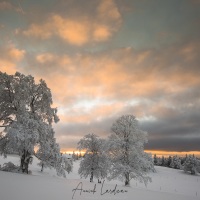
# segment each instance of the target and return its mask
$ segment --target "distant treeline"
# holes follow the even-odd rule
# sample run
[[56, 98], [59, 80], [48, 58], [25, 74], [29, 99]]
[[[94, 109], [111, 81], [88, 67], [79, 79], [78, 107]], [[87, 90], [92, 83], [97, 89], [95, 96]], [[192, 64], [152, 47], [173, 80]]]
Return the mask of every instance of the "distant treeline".
[[80, 153], [77, 153], [73, 152], [72, 157], [72, 158], [75, 162], [75, 160], [80, 160], [78, 159], [84, 158], [85, 154], [84, 152], [83, 155], [80, 151]]
[[195, 155], [187, 155], [187, 153], [184, 157], [180, 157], [176, 155], [175, 156], [163, 157], [165, 156], [159, 157], [157, 157], [156, 153], [154, 156], [154, 165], [158, 166], [162, 166], [171, 168], [184, 170], [186, 172], [190, 172], [191, 174], [195, 174], [200, 173], [200, 158], [195, 157]]

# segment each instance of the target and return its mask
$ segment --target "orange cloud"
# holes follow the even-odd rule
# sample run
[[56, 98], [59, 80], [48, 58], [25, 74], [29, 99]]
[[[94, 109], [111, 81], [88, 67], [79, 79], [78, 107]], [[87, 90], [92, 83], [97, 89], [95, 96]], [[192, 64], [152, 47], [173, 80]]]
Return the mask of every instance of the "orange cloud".
[[65, 19], [58, 15], [55, 15], [52, 17], [53, 23], [57, 31], [56, 30], [56, 34], [60, 36], [63, 39], [67, 41], [72, 44], [77, 45], [82, 45], [88, 42], [89, 38], [89, 32], [90, 26], [87, 20]]
[[16, 71], [16, 65], [13, 63], [7, 60], [4, 60], [0, 58], [0, 70], [1, 72], [5, 72], [9, 74], [14, 74]]
[[21, 61], [24, 58], [25, 54], [25, 50], [21, 50], [16, 48], [14, 45], [10, 45], [10, 46], [5, 47], [1, 49], [0, 50], [0, 55], [1, 53], [0, 60], [0, 71], [5, 72], [7, 72], [9, 74], [14, 74], [17, 70], [17, 63]]
[[[94, 34], [94, 39], [98, 41], [101, 40], [103, 41], [109, 38], [113, 33], [114, 32], [118, 30], [122, 22], [122, 18], [118, 8], [114, 1], [112, 0], [106, 1], [108, 0], [102, 0], [99, 5], [97, 9], [97, 24], [99, 24], [95, 27]], [[111, 23], [112, 25], [112, 26], [110, 25]]]
[[[55, 82], [59, 85], [56, 90], [62, 90], [62, 83], [65, 83], [65, 86], [68, 96], [72, 96], [76, 97], [76, 93], [81, 96], [91, 98], [100, 97], [105, 97], [111, 99], [116, 97], [121, 99], [125, 98], [138, 97], [153, 96], [160, 93], [164, 94], [177, 93], [182, 92], [193, 84], [196, 84], [200, 82], [198, 77], [195, 72], [185, 73], [184, 69], [180, 67], [175, 69], [166, 67], [165, 55], [158, 55], [159, 59], [151, 58], [156, 56], [150, 51], [136, 52], [130, 49], [123, 49], [119, 51], [110, 53], [109, 55], [105, 54], [99, 55], [94, 57], [90, 55], [77, 55], [72, 57], [67, 55], [61, 55], [61, 56], [49, 54], [49, 53], [39, 55], [35, 58], [40, 64], [44, 65], [44, 71], [45, 69], [45, 64], [48, 64], [48, 69], [51, 65], [54, 70], [54, 75], [57, 74], [59, 78]], [[62, 73], [62, 78], [60, 77], [59, 73]], [[57, 79], [55, 75], [53, 79]], [[152, 62], [149, 62], [150, 58]], [[169, 75], [166, 77], [166, 73]], [[62, 91], [58, 93], [62, 94]]]
[[48, 53], [44, 53], [36, 56], [36, 60], [40, 63], [42, 63], [53, 62], [56, 58], [56, 56], [52, 54]]
[[[124, 105], [122, 102], [109, 102], [104, 103], [100, 101], [93, 106], [92, 106], [88, 109], [86, 109], [84, 105], [83, 105], [79, 107], [78, 104], [80, 104], [81, 100], [78, 103], [77, 101], [77, 106], [75, 102], [74, 105], [74, 106], [67, 109], [63, 112], [61, 107], [61, 114], [59, 115], [62, 123], [89, 123], [95, 121], [101, 121], [105, 116], [107, 117], [111, 117], [115, 115], [121, 111], [123, 109]], [[94, 103], [93, 102], [91, 99], [90, 104]], [[70, 112], [70, 116], [66, 114]]]
[[104, 41], [106, 40], [112, 35], [111, 32], [107, 26], [103, 25], [96, 25], [94, 30], [93, 35], [95, 41]]
[[121, 15], [114, 1], [115, 0], [102, 0], [98, 8], [97, 9], [98, 13], [98, 17], [107, 21], [108, 20], [116, 20], [117, 22], [121, 22]]
[[200, 44], [196, 43], [197, 44], [193, 43], [190, 43], [185, 45], [181, 48], [183, 49], [180, 49], [179, 54], [184, 57], [184, 59], [188, 62], [192, 61], [193, 60], [198, 56], [199, 52]]
[[49, 22], [47, 23], [42, 25], [32, 24], [30, 26], [28, 30], [23, 31], [23, 34], [26, 36], [32, 36], [37, 37], [43, 39], [47, 39], [51, 37], [52, 35], [52, 27], [49, 23]]
[[[56, 65], [52, 67], [54, 68], [56, 66], [60, 68], [58, 69], [63, 69], [66, 73], [66, 71], [73, 71], [74, 68], [73, 67], [72, 59], [67, 55], [65, 55], [59, 56], [51, 53], [45, 52], [47, 53], [43, 53], [36, 55], [36, 58], [35, 58], [38, 64], [46, 66], [47, 64], [54, 65]], [[65, 67], [67, 70], [65, 71]], [[66, 67], [67, 65], [67, 68]]]
[[24, 56], [25, 54], [25, 50], [21, 50], [14, 47], [12, 47], [8, 49], [8, 54], [7, 54], [9, 59], [16, 61], [20, 61]]
[[119, 28], [122, 20], [121, 15], [114, 1], [101, 1], [98, 7], [97, 6], [97, 11], [96, 16], [92, 17], [86, 14], [84, 16], [74, 17], [64, 17], [60, 15], [56, 14], [52, 14], [45, 22], [36, 24], [34, 23], [29, 26], [27, 30], [22, 31], [23, 34], [30, 37], [34, 37], [44, 39], [48, 39], [53, 36], [57, 36], [63, 40], [73, 45], [80, 46], [94, 41], [99, 42], [108, 40]]

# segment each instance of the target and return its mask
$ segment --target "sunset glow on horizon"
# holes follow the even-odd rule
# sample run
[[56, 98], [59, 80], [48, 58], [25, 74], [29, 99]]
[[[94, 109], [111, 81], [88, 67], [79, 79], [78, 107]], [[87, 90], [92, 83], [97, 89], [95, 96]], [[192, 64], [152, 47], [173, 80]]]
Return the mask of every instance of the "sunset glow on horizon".
[[57, 141], [60, 145], [62, 152], [71, 152], [76, 151], [78, 141], [86, 134], [93, 133], [103, 138], [110, 136], [112, 123], [122, 115], [131, 114], [137, 117], [142, 130], [148, 132], [148, 143], [144, 145], [147, 152], [155, 152], [159, 155], [180, 154], [190, 154], [200, 155], [200, 58], [200, 3], [196, 0], [183, 1], [135, 0], [74, 0], [42, 0], [2, 0], [0, 4], [0, 71], [12, 74], [18, 71], [26, 75], [30, 74], [37, 80], [44, 79], [51, 90], [53, 98], [53, 105], [58, 108], [59, 123], [53, 125]]
[[[177, 155], [181, 157], [185, 157], [187, 155], [195, 155], [196, 157], [200, 157], [200, 152], [198, 151], [193, 151], [183, 152], [179, 152], [163, 151], [159, 151], [145, 150], [146, 153], [150, 153], [152, 156], [157, 155], [155, 156], [160, 157], [165, 156], [163, 157], [173, 156]], [[78, 151], [77, 149], [73, 150], [73, 149], [68, 150], [70, 149], [68, 149], [61, 150], [62, 153], [72, 155], [74, 153], [79, 155], [79, 154], [83, 155], [86, 153], [83, 151]]]

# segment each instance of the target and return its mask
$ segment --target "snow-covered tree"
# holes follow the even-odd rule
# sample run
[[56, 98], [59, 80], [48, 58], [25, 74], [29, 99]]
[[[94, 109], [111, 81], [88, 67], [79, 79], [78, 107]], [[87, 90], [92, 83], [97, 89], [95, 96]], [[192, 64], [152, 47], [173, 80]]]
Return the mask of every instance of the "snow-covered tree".
[[183, 166], [185, 161], [187, 157], [187, 153], [185, 156], [180, 158], [181, 160], [181, 165]]
[[78, 160], [78, 155], [73, 151], [72, 157], [73, 161], [74, 161]]
[[78, 172], [81, 176], [82, 177], [87, 178], [89, 175], [90, 177], [90, 182], [93, 182], [93, 179], [94, 177], [98, 179], [103, 178], [105, 178], [107, 175], [108, 164], [108, 160], [106, 155], [103, 150], [104, 148], [104, 140], [99, 138], [99, 137], [94, 134], [87, 134], [89, 135], [85, 135], [78, 143], [78, 149], [81, 150], [86, 150], [84, 158], [81, 160], [80, 167]]
[[147, 133], [143, 131], [139, 128], [138, 122], [133, 115], [124, 115], [118, 119], [113, 124], [111, 129], [113, 133], [109, 138], [109, 153], [112, 164], [110, 168], [110, 179], [115, 179], [117, 178], [123, 181], [125, 181], [125, 185], [129, 185], [132, 178], [137, 179], [142, 182], [146, 184], [152, 179], [148, 175], [149, 171], [153, 170], [153, 159], [149, 155], [144, 152], [144, 145], [147, 141]]
[[36, 84], [34, 79], [31, 75], [26, 76], [18, 72], [15, 73], [15, 75], [9, 75], [5, 73], [0, 72], [0, 127], [4, 129], [1, 134], [0, 153], [5, 155], [10, 152], [18, 152], [21, 157], [21, 170], [28, 173], [28, 167], [30, 158], [34, 153], [34, 148], [38, 145], [42, 146], [44, 143], [42, 139], [45, 134], [47, 138], [49, 133], [49, 127], [51, 130], [52, 123], [59, 121], [57, 114], [57, 109], [51, 107], [52, 103], [52, 98], [50, 89], [47, 86], [44, 80], [40, 80], [38, 84]]
[[176, 169], [181, 169], [182, 165], [181, 167], [181, 159], [176, 155], [177, 156], [173, 156], [171, 162], [170, 167]]
[[47, 132], [48, 130], [48, 134], [44, 134], [40, 135], [40, 144], [38, 144], [38, 149], [35, 155], [40, 161], [39, 165], [41, 166], [41, 171], [42, 171], [47, 167], [51, 168], [52, 167], [56, 168], [56, 163], [60, 161], [58, 160], [61, 160], [61, 155], [59, 146], [56, 142], [54, 135], [54, 131], [51, 127], [47, 126], [46, 129]]
[[158, 165], [158, 159], [156, 154], [154, 154], [154, 165]]
[[53, 152], [52, 153], [54, 162], [53, 160], [52, 164], [55, 169], [56, 169], [58, 177], [59, 176], [61, 176], [66, 177], [66, 172], [65, 174], [66, 169], [64, 164], [63, 162], [63, 158], [61, 153], [60, 152], [60, 148], [58, 144], [57, 143], [53, 143], [54, 147], [52, 148]]
[[78, 159], [81, 159], [83, 156], [81, 152], [79, 152], [78, 157]]
[[184, 171], [186, 172], [190, 172], [192, 174], [196, 174], [198, 172], [200, 165], [200, 160], [199, 160], [193, 155], [194, 156], [191, 155], [187, 156], [187, 157], [184, 163]]
[[72, 173], [73, 165], [73, 160], [68, 158], [64, 155], [62, 155], [62, 166], [64, 170], [68, 172], [68, 175], [71, 171]]
[[172, 161], [172, 157], [170, 156], [169, 155], [168, 160], [167, 166], [170, 167]]
[[166, 158], [165, 160], [164, 156], [162, 156], [160, 165], [162, 166], [166, 166]]

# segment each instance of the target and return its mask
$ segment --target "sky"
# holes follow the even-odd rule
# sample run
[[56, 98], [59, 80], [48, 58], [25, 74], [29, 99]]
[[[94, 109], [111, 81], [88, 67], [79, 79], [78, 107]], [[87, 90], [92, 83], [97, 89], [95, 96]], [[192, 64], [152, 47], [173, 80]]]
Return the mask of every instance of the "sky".
[[53, 106], [58, 108], [59, 122], [54, 125], [57, 140], [63, 151], [76, 150], [77, 142], [86, 134], [93, 133], [103, 138], [111, 134], [111, 126], [119, 116], [130, 114], [137, 117], [141, 129], [148, 132], [148, 143], [144, 145], [146, 150], [155, 151], [185, 152], [190, 151], [200, 151], [200, 0], [194, 0], [53, 0], [0, 0], [0, 71], [12, 74], [18, 71], [24, 74], [34, 76], [36, 81], [43, 78], [51, 90], [53, 98]]

